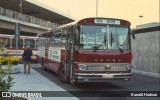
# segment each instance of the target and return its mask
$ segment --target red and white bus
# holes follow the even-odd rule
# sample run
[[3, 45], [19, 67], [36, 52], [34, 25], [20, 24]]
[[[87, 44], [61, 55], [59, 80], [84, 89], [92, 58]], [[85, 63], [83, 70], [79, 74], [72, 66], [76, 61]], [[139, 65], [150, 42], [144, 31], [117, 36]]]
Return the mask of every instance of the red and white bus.
[[37, 43], [36, 43], [38, 39], [36, 36], [20, 36], [19, 43], [18, 42], [19, 46], [17, 50], [16, 49], [16, 42], [15, 35], [4, 34], [0, 34], [0, 47], [2, 47], [6, 48], [6, 52], [7, 51], [9, 56], [13, 56], [18, 58], [22, 58], [22, 55], [25, 48], [25, 46], [30, 46], [33, 51], [32, 61], [35, 62], [37, 62], [36, 55], [37, 57]]
[[132, 74], [131, 70], [132, 68], [131, 62], [132, 58], [131, 47], [131, 43], [130, 22], [125, 20], [109, 18], [86, 18], [81, 20], [61, 26], [54, 29], [45, 33], [39, 34], [38, 47], [38, 51], [39, 59], [41, 63], [44, 70], [51, 70], [57, 73], [61, 81], [65, 82], [69, 81], [70, 83], [81, 82], [105, 82], [112, 79], [117, 80], [119, 79], [128, 80], [131, 78]]

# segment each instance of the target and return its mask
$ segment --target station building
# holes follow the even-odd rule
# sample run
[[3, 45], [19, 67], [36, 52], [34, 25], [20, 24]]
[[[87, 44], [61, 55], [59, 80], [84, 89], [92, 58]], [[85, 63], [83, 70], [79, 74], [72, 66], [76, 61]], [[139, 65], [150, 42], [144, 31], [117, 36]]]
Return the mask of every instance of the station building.
[[[36, 0], [0, 0], [0, 42], [1, 47], [4, 46], [11, 48], [15, 47], [15, 39], [13, 35], [15, 34], [15, 23], [20, 23], [20, 35], [23, 36], [31, 36], [36, 37], [38, 33], [41, 33], [56, 27], [60, 25], [65, 24], [71, 22], [75, 20], [75, 18], [56, 9], [52, 7], [50, 7], [41, 3]], [[37, 39], [35, 38], [31, 41], [27, 40], [26, 38], [22, 37], [20, 41], [21, 44], [18, 46], [24, 48], [25, 45], [30, 45], [35, 48], [36, 41]]]
[[[0, 0], [0, 47], [5, 47], [12, 56], [18, 55], [18, 57], [21, 57], [22, 54], [24, 49], [26, 46], [30, 46], [33, 50], [34, 58], [36, 57], [37, 51], [37, 44], [38, 39], [37, 35], [40, 33], [42, 33], [61, 25], [69, 23], [74, 21], [76, 19], [75, 18], [58, 10], [53, 7], [50, 7], [42, 3], [38, 2], [38, 0]], [[16, 52], [17, 44], [15, 36], [16, 30], [19, 30], [20, 35], [18, 41], [18, 49]], [[15, 26], [16, 28], [17, 22], [19, 27], [19, 28], [16, 29]]]

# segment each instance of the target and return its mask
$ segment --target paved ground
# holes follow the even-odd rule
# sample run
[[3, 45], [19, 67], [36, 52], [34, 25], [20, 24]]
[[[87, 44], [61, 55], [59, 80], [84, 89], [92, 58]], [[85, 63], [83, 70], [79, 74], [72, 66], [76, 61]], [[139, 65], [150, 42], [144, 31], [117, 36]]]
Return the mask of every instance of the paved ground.
[[[13, 74], [12, 76], [14, 77], [14, 81], [16, 82], [14, 85], [14, 87], [12, 87], [11, 91], [21, 91], [19, 92], [24, 91], [66, 91], [66, 90], [60, 87], [54, 83], [49, 80], [45, 77], [36, 71], [32, 69], [31, 68], [31, 72], [28, 76], [28, 74], [24, 74], [23, 68], [23, 64], [21, 64], [20, 67], [20, 73], [18, 74]], [[32, 100], [78, 100], [78, 98], [74, 97], [49, 97], [51, 98], [45, 97], [47, 98], [29, 98]], [[32, 67], [40, 67], [35, 64], [32, 64]]]
[[[32, 98], [34, 97], [28, 99], [35, 100], [159, 100], [159, 98], [151, 97], [147, 98], [149, 97], [142, 98], [144, 97], [109, 97], [79, 97], [77, 96], [72, 93], [69, 92], [72, 91], [82, 91], [81, 93], [85, 92], [87, 95], [90, 94], [85, 91], [120, 91], [120, 93], [123, 93], [123, 91], [159, 91], [160, 89], [160, 85], [159, 87], [160, 82], [159, 78], [148, 77], [140, 75], [134, 74], [131, 80], [132, 81], [110, 81], [106, 83], [97, 83], [79, 84], [73, 85], [65, 83], [62, 83], [58, 78], [56, 74], [50, 71], [43, 71], [40, 66], [39, 64], [32, 64], [31, 72], [30, 75], [26, 74], [24, 74], [23, 68], [23, 64], [21, 64], [20, 67], [20, 73], [18, 74], [12, 74], [13, 78], [14, 76], [14, 81], [16, 82], [12, 88], [11, 91], [16, 91], [17, 93], [21, 92], [20, 93], [32, 92], [32, 93], [40, 91], [40, 93], [51, 96], [51, 95], [55, 97]], [[14, 99], [17, 100], [19, 99]]]

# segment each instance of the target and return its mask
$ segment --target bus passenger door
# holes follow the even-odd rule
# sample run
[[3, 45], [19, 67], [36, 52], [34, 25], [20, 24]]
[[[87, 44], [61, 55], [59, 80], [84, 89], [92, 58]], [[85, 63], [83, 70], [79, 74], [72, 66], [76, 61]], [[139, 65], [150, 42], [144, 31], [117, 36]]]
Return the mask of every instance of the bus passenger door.
[[66, 47], [65, 51], [66, 49], [66, 55], [65, 53], [66, 57], [65, 59], [66, 61], [66, 66], [65, 67], [66, 71], [65, 69], [66, 73], [66, 80], [67, 78], [70, 82], [71, 83], [75, 82], [74, 81], [74, 79], [73, 72], [74, 74], [73, 69], [74, 55], [74, 46], [73, 42], [74, 38], [73, 39], [74, 35], [74, 27], [69, 27], [67, 30], [67, 36]]

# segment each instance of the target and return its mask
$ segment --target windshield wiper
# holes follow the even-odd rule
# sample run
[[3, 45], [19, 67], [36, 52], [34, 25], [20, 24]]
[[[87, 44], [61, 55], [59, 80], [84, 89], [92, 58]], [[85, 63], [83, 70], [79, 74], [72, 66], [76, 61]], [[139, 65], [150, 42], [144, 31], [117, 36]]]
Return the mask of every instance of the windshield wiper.
[[104, 37], [104, 41], [105, 47], [107, 45], [106, 40], [107, 42], [106, 33], [105, 31]]
[[102, 44], [96, 45], [96, 43], [93, 47], [94, 51], [92, 52], [95, 52], [100, 48]]
[[122, 54], [124, 50], [123, 49], [123, 45], [119, 46], [119, 49]]
[[113, 40], [112, 31], [111, 34], [111, 48], [112, 46]]
[[123, 53], [123, 45], [118, 45], [120, 44], [118, 40], [118, 35], [116, 31], [116, 33], [117, 45], [117, 46], [121, 53]]

